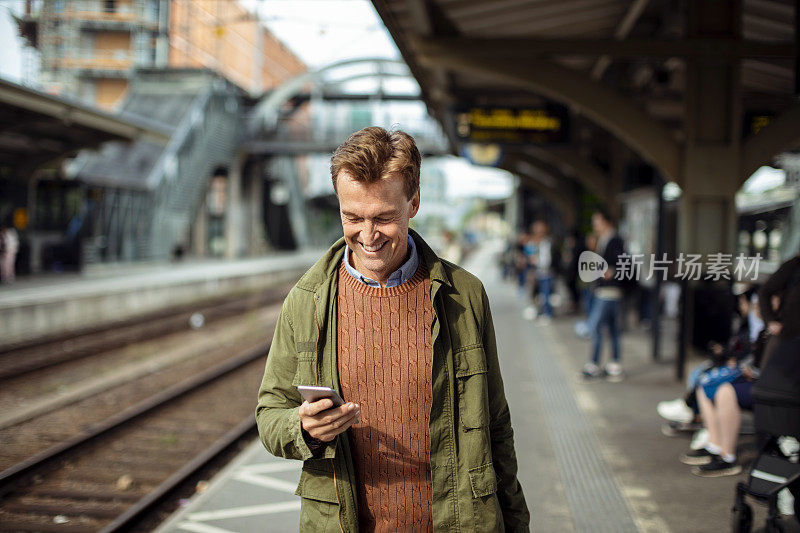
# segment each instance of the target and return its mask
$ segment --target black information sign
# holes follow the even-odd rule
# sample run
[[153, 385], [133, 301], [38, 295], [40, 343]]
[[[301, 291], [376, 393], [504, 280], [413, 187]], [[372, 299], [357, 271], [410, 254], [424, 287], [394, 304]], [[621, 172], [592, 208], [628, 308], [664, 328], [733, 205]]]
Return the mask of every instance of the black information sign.
[[569, 111], [564, 105], [548, 104], [538, 108], [469, 107], [456, 110], [456, 130], [460, 139], [467, 141], [481, 143], [521, 144], [561, 144], [569, 141]]

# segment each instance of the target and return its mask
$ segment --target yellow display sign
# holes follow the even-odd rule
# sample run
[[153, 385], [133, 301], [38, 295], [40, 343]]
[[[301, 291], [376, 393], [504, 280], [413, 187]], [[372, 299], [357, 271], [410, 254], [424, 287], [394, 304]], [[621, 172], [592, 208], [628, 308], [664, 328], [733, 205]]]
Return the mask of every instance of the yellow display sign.
[[521, 129], [539, 131], [559, 131], [561, 127], [561, 118], [549, 115], [545, 110], [524, 110], [517, 112], [507, 109], [493, 109], [489, 110], [475, 109], [470, 112], [470, 121], [474, 128], [483, 129]]
[[486, 143], [495, 142], [505, 144], [551, 144], [569, 142], [569, 113], [566, 107], [553, 104], [549, 104], [540, 108], [520, 108], [474, 107], [461, 110], [456, 113], [456, 130], [460, 138], [468, 141]]

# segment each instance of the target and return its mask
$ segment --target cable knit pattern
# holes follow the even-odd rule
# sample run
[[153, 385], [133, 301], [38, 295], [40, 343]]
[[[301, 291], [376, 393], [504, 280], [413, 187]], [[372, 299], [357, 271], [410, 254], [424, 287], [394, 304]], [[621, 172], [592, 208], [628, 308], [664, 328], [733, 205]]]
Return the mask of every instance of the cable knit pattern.
[[432, 494], [429, 458], [429, 419], [431, 404], [432, 326], [433, 310], [430, 298], [430, 279], [424, 265], [420, 265], [412, 279], [396, 287], [386, 288], [369, 287], [347, 274], [342, 262], [339, 272], [338, 311], [338, 366], [340, 383], [345, 400], [360, 403], [362, 420], [349, 430], [356, 472], [360, 531], [392, 532], [405, 531], [433, 531], [431, 504]]

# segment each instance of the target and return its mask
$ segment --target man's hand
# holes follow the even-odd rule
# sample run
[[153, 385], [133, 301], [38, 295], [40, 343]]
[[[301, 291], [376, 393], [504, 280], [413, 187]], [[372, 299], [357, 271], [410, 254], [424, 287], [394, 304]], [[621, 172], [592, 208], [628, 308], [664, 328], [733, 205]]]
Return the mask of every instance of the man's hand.
[[768, 323], [768, 330], [770, 334], [774, 335], [778, 335], [781, 333], [782, 329], [782, 322], [773, 321]]
[[360, 405], [350, 402], [334, 409], [332, 400], [325, 398], [312, 403], [306, 401], [299, 407], [299, 414], [302, 428], [313, 438], [326, 442], [333, 440], [339, 434], [345, 431], [360, 418]]

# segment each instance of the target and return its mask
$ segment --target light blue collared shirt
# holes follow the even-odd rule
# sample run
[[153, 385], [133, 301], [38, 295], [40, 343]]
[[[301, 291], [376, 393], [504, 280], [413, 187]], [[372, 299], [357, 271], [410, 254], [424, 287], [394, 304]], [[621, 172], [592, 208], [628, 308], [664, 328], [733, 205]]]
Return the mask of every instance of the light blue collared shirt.
[[[408, 247], [410, 251], [410, 257], [400, 268], [392, 273], [389, 277], [386, 284], [386, 288], [398, 286], [410, 280], [414, 275], [418, 268], [420, 260], [413, 238], [409, 235], [408, 238]], [[346, 244], [343, 258], [346, 271], [355, 279], [371, 287], [380, 288], [381, 286], [378, 282], [365, 276], [359, 272], [349, 262], [350, 250]]]

